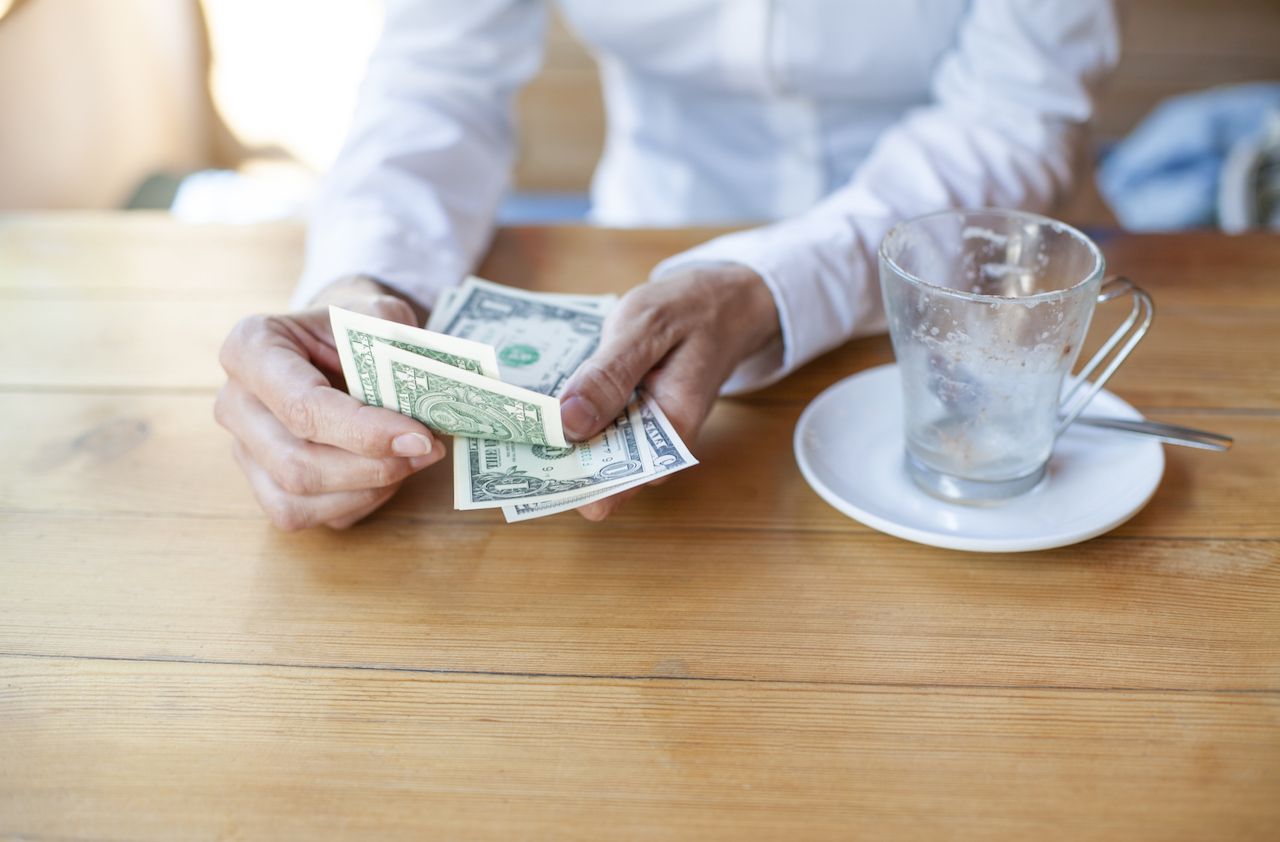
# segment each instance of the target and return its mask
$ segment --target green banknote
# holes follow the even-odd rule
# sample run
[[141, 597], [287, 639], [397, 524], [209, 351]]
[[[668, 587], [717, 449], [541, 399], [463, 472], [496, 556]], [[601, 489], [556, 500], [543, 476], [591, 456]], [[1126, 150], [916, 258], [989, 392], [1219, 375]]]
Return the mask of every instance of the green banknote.
[[566, 496], [607, 488], [653, 474], [651, 450], [641, 438], [641, 418], [639, 404], [635, 402], [597, 437], [568, 448], [550, 448], [488, 438], [476, 438], [456, 442], [454, 459], [455, 509], [496, 508], [521, 502], [558, 500]]
[[641, 441], [650, 454], [652, 466], [649, 470], [627, 478], [620, 482], [596, 487], [584, 486], [569, 494], [533, 497], [513, 502], [509, 501], [503, 507], [504, 516], [509, 523], [541, 517], [577, 508], [698, 464], [654, 399], [642, 392], [638, 403], [642, 430]]
[[578, 296], [529, 292], [470, 277], [453, 293], [443, 297], [431, 322], [449, 335], [479, 342], [495, 348], [502, 380], [543, 394], [559, 395], [575, 371], [596, 350], [608, 309], [612, 307], [613, 299], [607, 296]]
[[376, 406], [383, 405], [374, 351], [378, 346], [389, 346], [460, 369], [491, 378], [499, 377], [496, 354], [491, 346], [485, 344], [388, 321], [330, 306], [330, 317], [336, 344], [349, 392], [364, 403]]
[[555, 399], [386, 344], [377, 344], [373, 350], [382, 405], [410, 416], [439, 432], [466, 438], [482, 438], [561, 448], [568, 447], [561, 427], [559, 402]]

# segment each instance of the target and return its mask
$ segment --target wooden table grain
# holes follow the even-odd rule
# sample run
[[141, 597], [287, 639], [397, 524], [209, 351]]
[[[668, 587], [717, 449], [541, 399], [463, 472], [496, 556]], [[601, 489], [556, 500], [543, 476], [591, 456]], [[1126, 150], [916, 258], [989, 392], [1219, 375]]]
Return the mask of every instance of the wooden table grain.
[[[1113, 267], [1143, 282], [1159, 303], [1156, 327], [1112, 387], [1152, 417], [1220, 430], [1238, 438], [1227, 456], [1170, 448], [1165, 480], [1148, 508], [1111, 534], [1068, 549], [1021, 555], [964, 554], [918, 546], [876, 533], [832, 511], [802, 482], [791, 453], [791, 433], [804, 404], [841, 377], [892, 358], [884, 337], [853, 341], [764, 392], [719, 404], [694, 450], [703, 463], [596, 525], [571, 514], [512, 526], [492, 512], [453, 512], [446, 464], [415, 478], [382, 513], [347, 533], [278, 534], [260, 516], [211, 416], [220, 339], [242, 314], [281, 309], [300, 266], [300, 228], [183, 226], [155, 216], [59, 215], [0, 219], [0, 835], [4, 839], [346, 838], [359, 839], [1280, 839], [1280, 237], [1099, 235]], [[611, 231], [569, 227], [502, 230], [482, 271], [498, 281], [552, 291], [621, 291], [643, 279], [653, 262], [706, 236], [698, 231]]]

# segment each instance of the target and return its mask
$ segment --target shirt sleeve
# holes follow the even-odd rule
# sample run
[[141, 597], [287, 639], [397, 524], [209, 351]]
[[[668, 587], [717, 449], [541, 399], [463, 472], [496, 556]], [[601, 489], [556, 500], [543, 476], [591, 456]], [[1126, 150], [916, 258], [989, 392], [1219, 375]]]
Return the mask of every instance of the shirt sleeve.
[[430, 308], [442, 290], [455, 284], [468, 273], [488, 243], [496, 210], [510, 177], [515, 141], [513, 102], [516, 91], [536, 73], [541, 62], [546, 22], [545, 0], [387, 0], [384, 29], [372, 55], [348, 136], [334, 165], [322, 183], [310, 214], [304, 274], [292, 298], [293, 307], [303, 306], [337, 278], [360, 274], [372, 276]]
[[1112, 3], [1099, 0], [976, 0], [958, 31], [955, 46], [942, 58], [932, 79], [930, 104], [908, 112], [882, 135], [850, 181], [805, 214], [778, 223], [717, 238], [658, 264], [650, 278], [656, 280], [689, 265], [723, 262], [743, 264], [760, 274], [773, 294], [781, 320], [783, 342], [744, 362], [725, 385], [725, 394], [763, 387], [850, 338], [884, 330], [884, 316], [878, 281], [877, 250], [884, 235], [898, 221], [945, 208], [1000, 206], [1045, 212], [1069, 189], [1082, 131], [1093, 113], [1092, 89], [1119, 58], [1119, 34]]

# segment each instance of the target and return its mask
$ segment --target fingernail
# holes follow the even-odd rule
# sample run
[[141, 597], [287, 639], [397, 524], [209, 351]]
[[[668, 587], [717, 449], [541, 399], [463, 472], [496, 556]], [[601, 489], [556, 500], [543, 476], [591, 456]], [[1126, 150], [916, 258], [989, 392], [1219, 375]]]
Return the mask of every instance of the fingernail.
[[590, 434], [595, 428], [599, 420], [599, 414], [594, 404], [584, 397], [574, 394], [561, 404], [562, 424], [567, 434], [570, 438], [581, 440]]
[[432, 448], [432, 441], [428, 436], [418, 433], [407, 433], [397, 436], [392, 443], [392, 450], [395, 455], [408, 457], [429, 455]]

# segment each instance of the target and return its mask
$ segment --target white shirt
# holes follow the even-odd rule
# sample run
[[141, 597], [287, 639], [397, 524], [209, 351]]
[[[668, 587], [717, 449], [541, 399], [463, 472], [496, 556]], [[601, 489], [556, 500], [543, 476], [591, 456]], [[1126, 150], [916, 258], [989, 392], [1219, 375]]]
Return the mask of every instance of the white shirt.
[[[893, 223], [945, 207], [1003, 206], [1045, 211], [1069, 188], [1078, 144], [1092, 111], [1091, 88], [1118, 59], [1118, 33], [1112, 4], [1104, 0], [651, 0], [640, 3], [559, 0], [563, 14], [600, 60], [608, 122], [607, 140], [592, 186], [593, 221], [606, 226], [667, 226], [745, 222], [773, 223], [721, 237], [660, 263], [652, 280], [694, 263], [743, 263], [765, 278], [779, 309], [783, 341], [740, 366], [725, 391], [763, 386], [851, 337], [884, 329], [875, 253]], [[385, 29], [370, 62], [349, 136], [313, 208], [304, 276], [293, 301], [300, 305], [343, 275], [368, 274], [428, 305], [475, 267], [489, 241], [496, 209], [509, 181], [515, 142], [513, 95], [539, 69], [549, 0], [388, 0]]]

